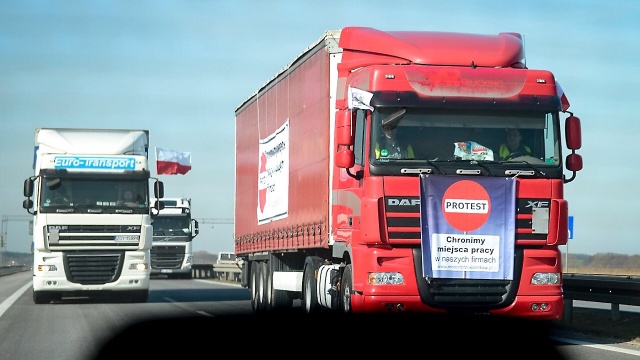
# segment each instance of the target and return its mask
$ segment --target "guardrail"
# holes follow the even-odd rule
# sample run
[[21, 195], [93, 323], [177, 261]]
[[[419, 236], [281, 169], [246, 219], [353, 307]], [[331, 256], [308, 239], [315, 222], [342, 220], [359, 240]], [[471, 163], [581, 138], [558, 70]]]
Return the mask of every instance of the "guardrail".
[[8, 275], [20, 272], [30, 270], [28, 269], [30, 268], [25, 265], [13, 265], [9, 266], [0, 266], [0, 276]]
[[192, 278], [209, 278], [229, 281], [240, 282], [241, 269], [238, 265], [234, 264], [192, 264]]
[[563, 320], [568, 323], [572, 322], [573, 300], [578, 300], [605, 303], [610, 303], [612, 320], [616, 321], [620, 319], [620, 314], [619, 305], [625, 305], [640, 306], [640, 276], [620, 275], [582, 274], [564, 273], [563, 278], [564, 312], [564, 316]]

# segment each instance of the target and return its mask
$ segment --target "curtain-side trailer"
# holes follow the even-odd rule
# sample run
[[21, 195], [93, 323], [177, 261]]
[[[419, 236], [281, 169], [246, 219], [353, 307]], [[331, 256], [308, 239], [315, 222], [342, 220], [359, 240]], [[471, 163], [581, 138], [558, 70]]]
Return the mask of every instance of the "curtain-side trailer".
[[[530, 69], [526, 66], [522, 36], [514, 32], [491, 35], [417, 31], [384, 31], [361, 27], [348, 27], [327, 32], [236, 108], [235, 254], [243, 261], [241, 284], [251, 289], [252, 308], [257, 312], [292, 307], [294, 299], [301, 299], [307, 313], [323, 307], [345, 312], [389, 312], [400, 311], [493, 314], [547, 320], [560, 318], [563, 312], [561, 247], [568, 238], [568, 205], [562, 188], [582, 170], [580, 120], [568, 111], [568, 100], [551, 71]], [[519, 129], [528, 152], [500, 158], [500, 149], [508, 130]], [[402, 145], [389, 145], [385, 137], [391, 130]]]

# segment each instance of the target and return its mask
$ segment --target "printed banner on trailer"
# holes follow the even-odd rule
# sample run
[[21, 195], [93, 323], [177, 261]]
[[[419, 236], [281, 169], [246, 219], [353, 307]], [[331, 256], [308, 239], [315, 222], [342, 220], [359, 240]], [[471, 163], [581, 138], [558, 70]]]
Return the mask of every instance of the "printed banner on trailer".
[[262, 224], [288, 217], [289, 172], [290, 155], [289, 150], [289, 119], [278, 129], [266, 138], [260, 140], [259, 144], [258, 161], [258, 197], [257, 216], [258, 224]]
[[180, 152], [156, 147], [156, 155], [157, 175], [166, 175], [185, 174], [191, 170], [191, 152]]
[[425, 278], [492, 279], [513, 280], [515, 238], [516, 188], [515, 178], [493, 177], [455, 177], [421, 174], [420, 179], [420, 200], [423, 274]]

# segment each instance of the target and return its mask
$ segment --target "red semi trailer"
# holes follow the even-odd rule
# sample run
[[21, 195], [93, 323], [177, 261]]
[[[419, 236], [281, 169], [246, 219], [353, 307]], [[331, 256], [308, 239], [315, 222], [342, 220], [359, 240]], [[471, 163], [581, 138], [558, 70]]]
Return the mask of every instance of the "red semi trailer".
[[[580, 120], [568, 111], [569, 103], [551, 71], [527, 69], [521, 35], [513, 32], [490, 35], [419, 31], [384, 31], [363, 27], [347, 27], [326, 33], [236, 108], [235, 253], [243, 263], [241, 284], [251, 289], [251, 305], [256, 312], [290, 308], [298, 298], [308, 313], [324, 307], [348, 313], [410, 311], [414, 312], [491, 314], [548, 320], [561, 318], [563, 311], [561, 247], [568, 238], [568, 205], [562, 189], [582, 169]], [[519, 130], [525, 146], [518, 152], [507, 155], [502, 144], [513, 129]], [[388, 142], [391, 133], [396, 137], [397, 143]], [[572, 174], [565, 177], [564, 167]]]

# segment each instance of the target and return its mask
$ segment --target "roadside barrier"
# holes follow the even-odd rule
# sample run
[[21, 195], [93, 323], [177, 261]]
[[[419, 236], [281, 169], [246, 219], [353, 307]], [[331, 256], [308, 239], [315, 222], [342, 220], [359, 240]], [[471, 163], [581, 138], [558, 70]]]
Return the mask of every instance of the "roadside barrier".
[[233, 264], [192, 264], [192, 278], [203, 278], [216, 279], [230, 281], [240, 282], [240, 278], [241, 270], [237, 265]]

